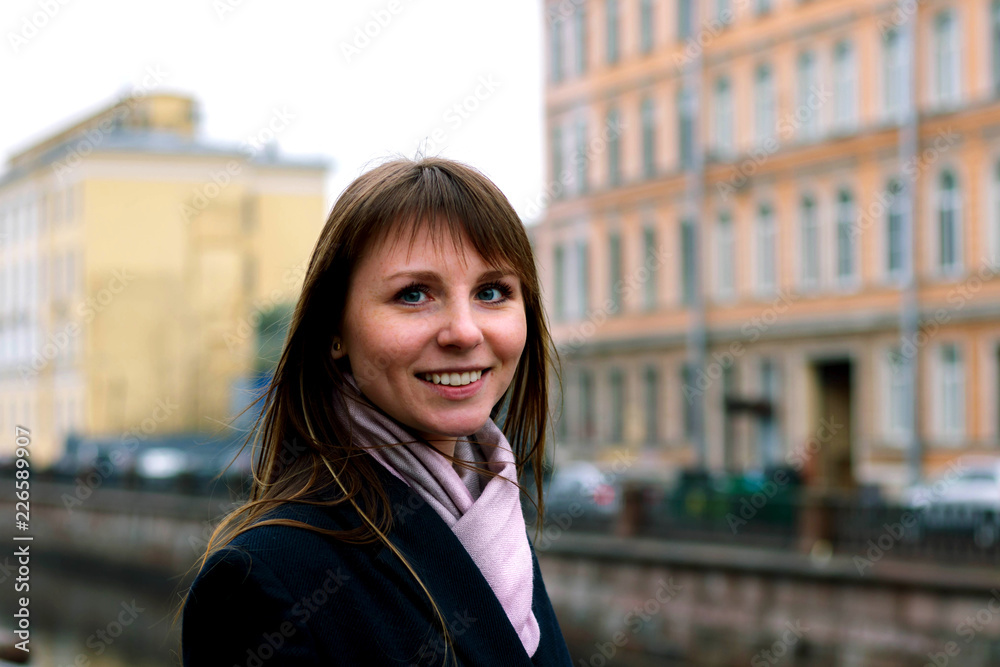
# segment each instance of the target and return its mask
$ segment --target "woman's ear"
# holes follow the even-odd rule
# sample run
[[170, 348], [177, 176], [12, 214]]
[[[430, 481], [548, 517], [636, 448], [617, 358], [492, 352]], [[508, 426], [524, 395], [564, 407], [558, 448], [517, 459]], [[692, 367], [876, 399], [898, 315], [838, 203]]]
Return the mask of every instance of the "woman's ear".
[[333, 359], [338, 360], [346, 356], [346, 351], [343, 346], [341, 339], [339, 337], [335, 337], [332, 344], [331, 353]]

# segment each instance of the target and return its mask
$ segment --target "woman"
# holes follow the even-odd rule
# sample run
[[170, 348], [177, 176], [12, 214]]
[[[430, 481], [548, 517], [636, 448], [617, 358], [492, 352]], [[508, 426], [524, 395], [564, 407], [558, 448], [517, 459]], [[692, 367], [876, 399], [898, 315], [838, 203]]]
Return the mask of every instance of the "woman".
[[[314, 251], [284, 349], [255, 428], [259, 446], [250, 501], [223, 521], [213, 536], [183, 608], [182, 655], [186, 666], [280, 665], [570, 665], [570, 659], [527, 536], [516, 481], [527, 464], [539, 481], [545, 456], [549, 339], [532, 252], [523, 225], [503, 194], [478, 171], [446, 159], [391, 161], [355, 179], [335, 204]], [[502, 430], [493, 422], [503, 407]], [[541, 505], [541, 485], [533, 489]]]

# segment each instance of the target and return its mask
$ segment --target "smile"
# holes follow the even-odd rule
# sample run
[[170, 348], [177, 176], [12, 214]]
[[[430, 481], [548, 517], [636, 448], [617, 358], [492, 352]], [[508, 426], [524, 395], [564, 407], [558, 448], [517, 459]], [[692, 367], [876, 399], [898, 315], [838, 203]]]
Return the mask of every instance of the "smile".
[[458, 386], [464, 386], [476, 382], [482, 377], [484, 370], [479, 370], [460, 373], [425, 373], [421, 375], [422, 379], [435, 385]]

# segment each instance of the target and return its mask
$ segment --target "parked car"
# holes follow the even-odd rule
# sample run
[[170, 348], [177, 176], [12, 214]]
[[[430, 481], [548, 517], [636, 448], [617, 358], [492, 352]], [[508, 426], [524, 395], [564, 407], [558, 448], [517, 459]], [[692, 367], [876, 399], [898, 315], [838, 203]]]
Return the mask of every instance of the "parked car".
[[[622, 498], [622, 483], [613, 473], [604, 473], [594, 462], [572, 461], [558, 466], [543, 484], [546, 519], [547, 523], [554, 523], [564, 529], [571, 525], [576, 528], [607, 528], [621, 512]], [[525, 518], [528, 523], [533, 523], [536, 519], [534, 508], [530, 503], [525, 503]], [[529, 492], [533, 487], [533, 482], [529, 482]]]
[[956, 464], [926, 483], [910, 487], [904, 492], [903, 501], [907, 508], [918, 513], [920, 530], [928, 531], [972, 532], [977, 545], [987, 548], [1000, 540], [1000, 457], [966, 456], [959, 459]]

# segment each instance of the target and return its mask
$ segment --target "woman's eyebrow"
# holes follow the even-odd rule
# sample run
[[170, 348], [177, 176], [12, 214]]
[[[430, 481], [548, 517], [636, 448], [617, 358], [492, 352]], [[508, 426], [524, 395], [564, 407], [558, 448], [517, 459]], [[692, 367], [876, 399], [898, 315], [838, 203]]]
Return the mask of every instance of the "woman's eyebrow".
[[[437, 272], [429, 270], [413, 270], [411, 271], [401, 271], [388, 276], [385, 280], [392, 280], [401, 277], [406, 277], [417, 280], [432, 282], [439, 282], [443, 279]], [[492, 269], [484, 272], [478, 277], [477, 281], [485, 281], [494, 280], [508, 276], [512, 276], [516, 275], [513, 269], [505, 270]]]

